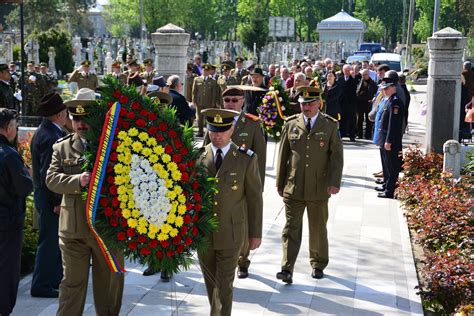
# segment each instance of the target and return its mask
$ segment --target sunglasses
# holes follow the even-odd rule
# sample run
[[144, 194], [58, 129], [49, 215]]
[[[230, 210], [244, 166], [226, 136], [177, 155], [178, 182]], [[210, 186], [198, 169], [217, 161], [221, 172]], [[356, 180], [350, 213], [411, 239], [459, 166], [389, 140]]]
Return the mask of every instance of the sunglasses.
[[83, 121], [83, 117], [79, 116], [72, 116], [72, 120], [76, 122]]
[[233, 102], [231, 103], [236, 103], [241, 99], [237, 98], [224, 98], [223, 101], [228, 103]]

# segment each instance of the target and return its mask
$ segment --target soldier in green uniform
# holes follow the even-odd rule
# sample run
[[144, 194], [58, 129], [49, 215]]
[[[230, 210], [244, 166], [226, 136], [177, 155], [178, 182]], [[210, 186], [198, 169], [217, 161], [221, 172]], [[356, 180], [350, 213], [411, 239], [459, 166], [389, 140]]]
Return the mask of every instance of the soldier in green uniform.
[[207, 64], [203, 66], [203, 74], [200, 76], [195, 78], [192, 93], [192, 102], [196, 107], [197, 111], [198, 131], [197, 137], [201, 137], [205, 134], [203, 133], [204, 125], [204, 119], [202, 115], [201, 116], [201, 111], [208, 108], [214, 108], [218, 107], [217, 101], [217, 97], [216, 97], [219, 93], [219, 88], [216, 81], [210, 77], [211, 65]]
[[88, 88], [95, 91], [98, 86], [98, 79], [96, 74], [90, 72], [90, 60], [85, 60], [81, 62], [81, 67], [73, 71], [69, 79], [69, 82], [77, 82], [78, 89]]
[[239, 57], [235, 58], [235, 64], [236, 68], [234, 68], [231, 72], [231, 76], [235, 78], [236, 81], [240, 84], [242, 81], [243, 77], [249, 75], [249, 71], [243, 68], [243, 64], [244, 60], [242, 57]]
[[185, 80], [185, 90], [186, 88], [185, 96], [187, 101], [190, 102], [192, 101], [192, 92], [194, 81], [194, 80], [197, 76], [193, 71], [193, 63], [188, 63], [187, 66]]
[[230, 75], [231, 70], [230, 66], [226, 64], [222, 64], [221, 71], [222, 69], [222, 75], [220, 75], [217, 82], [221, 90], [221, 92], [225, 91], [229, 85], [239, 85], [240, 83], [236, 78]]
[[16, 107], [16, 101], [14, 95], [13, 90], [10, 84], [11, 75], [7, 64], [0, 64], [0, 108], [7, 108], [9, 109], [18, 110]]
[[276, 182], [279, 195], [283, 197], [286, 215], [286, 224], [283, 230], [282, 237], [283, 248], [282, 271], [277, 273], [277, 278], [286, 283], [292, 283], [292, 276], [295, 262], [300, 248], [302, 235], [302, 219], [305, 208], [307, 209], [309, 228], [309, 252], [313, 278], [319, 279], [323, 277], [323, 271], [328, 263], [328, 246], [326, 225], [328, 217], [328, 200], [331, 195], [338, 193], [341, 183], [343, 164], [343, 146], [338, 134], [338, 125], [336, 120], [324, 114], [319, 112], [320, 103], [319, 90], [313, 87], [300, 87], [300, 96], [299, 100], [302, 113], [291, 116], [287, 119], [282, 132]]
[[[209, 176], [216, 178], [218, 192], [214, 198], [214, 206], [213, 211], [219, 223], [218, 229], [209, 236], [210, 244], [207, 250], [198, 252], [201, 269], [203, 271], [208, 297], [211, 307], [210, 315], [229, 316], [232, 310], [233, 284], [239, 253], [245, 239], [244, 234], [248, 235], [250, 249], [254, 250], [260, 246], [262, 233], [262, 187], [259, 174], [257, 155], [247, 148], [237, 146], [230, 140], [233, 132], [234, 117], [239, 115], [239, 112], [222, 109], [205, 109], [202, 114], [206, 116], [208, 130], [211, 143], [205, 146], [199, 160], [208, 168]], [[249, 216], [245, 215], [247, 209]]]
[[148, 58], [143, 61], [145, 71], [141, 73], [141, 76], [147, 84], [152, 84], [153, 78], [158, 75], [157, 74], [156, 70], [154, 70], [153, 64], [153, 60], [150, 58]]
[[127, 75], [121, 72], [121, 63], [118, 61], [116, 61], [112, 63], [112, 73], [111, 75], [121, 83], [124, 85], [128, 84], [127, 83]]
[[46, 93], [46, 84], [43, 76], [35, 71], [34, 63], [31, 60], [27, 65], [27, 70], [24, 75], [24, 98], [23, 102], [25, 105], [25, 113], [22, 113], [22, 115], [27, 116], [36, 116], [38, 109], [38, 105], [40, 101]]
[[49, 72], [48, 66], [45, 62], [41, 62], [43, 63], [40, 63], [40, 72], [44, 79], [46, 84], [46, 88], [47, 94], [53, 93], [58, 85], [58, 82], [53, 73]]
[[[84, 161], [84, 152], [87, 145], [85, 134], [90, 127], [83, 118], [88, 114], [88, 108], [96, 105], [95, 94], [93, 90], [84, 88], [78, 91], [76, 98], [65, 103], [72, 119], [73, 128], [75, 132], [57, 141], [53, 146], [53, 154], [51, 163], [46, 175], [46, 185], [51, 191], [63, 195], [59, 220], [59, 244], [61, 249], [64, 274], [59, 290], [59, 308], [57, 314], [67, 316], [83, 314], [87, 292], [90, 264], [92, 258], [92, 279], [95, 308], [97, 315], [119, 315], [122, 299], [124, 283], [124, 276], [113, 273], [108, 266], [99, 246], [86, 221], [85, 201], [82, 197], [83, 192], [87, 189], [91, 176], [89, 172], [84, 172], [82, 168]], [[123, 266], [124, 262], [123, 254], [112, 249], [112, 251], [119, 263]]]

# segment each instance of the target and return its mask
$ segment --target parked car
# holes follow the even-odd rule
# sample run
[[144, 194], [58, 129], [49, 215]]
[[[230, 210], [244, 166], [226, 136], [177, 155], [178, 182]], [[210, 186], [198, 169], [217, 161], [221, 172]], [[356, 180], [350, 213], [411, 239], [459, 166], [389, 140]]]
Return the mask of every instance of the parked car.
[[346, 59], [346, 63], [349, 64], [353, 64], [355, 62], [361, 63], [366, 60], [370, 60], [370, 56], [360, 55], [351, 55]]
[[359, 45], [359, 51], [370, 51], [372, 55], [373, 54], [377, 53], [381, 53], [385, 52], [385, 48], [379, 43], [362, 43], [360, 44]]
[[392, 53], [374, 53], [371, 58], [370, 62], [376, 64], [386, 64], [391, 68], [389, 69], [394, 70], [398, 72], [402, 71], [402, 59], [401, 55]]

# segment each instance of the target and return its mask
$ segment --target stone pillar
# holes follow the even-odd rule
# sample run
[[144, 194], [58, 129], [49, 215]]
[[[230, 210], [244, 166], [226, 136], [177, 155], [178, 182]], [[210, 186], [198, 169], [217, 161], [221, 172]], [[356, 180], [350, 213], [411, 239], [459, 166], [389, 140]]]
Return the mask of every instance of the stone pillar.
[[426, 152], [434, 151], [440, 154], [443, 150], [443, 145], [447, 140], [454, 139], [458, 139], [459, 133], [460, 99], [462, 60], [465, 44], [466, 46], [466, 37], [462, 37], [461, 33], [449, 27], [435, 33], [428, 40], [428, 46], [430, 57], [428, 71], [427, 96], [428, 111], [427, 116], [427, 124], [425, 148]]
[[189, 45], [190, 35], [191, 34], [185, 33], [184, 29], [172, 24], [168, 24], [158, 29], [155, 33], [152, 33], [152, 41], [154, 45], [156, 54], [156, 67], [160, 75], [164, 76], [165, 79], [171, 75], [178, 75], [183, 83], [183, 94], [186, 90], [185, 81], [187, 61], [187, 50]]
[[461, 145], [458, 141], [454, 140], [449, 140], [444, 143], [443, 148], [444, 157], [443, 162], [443, 171], [448, 172], [452, 174], [454, 178], [458, 178], [460, 176], [461, 166]]

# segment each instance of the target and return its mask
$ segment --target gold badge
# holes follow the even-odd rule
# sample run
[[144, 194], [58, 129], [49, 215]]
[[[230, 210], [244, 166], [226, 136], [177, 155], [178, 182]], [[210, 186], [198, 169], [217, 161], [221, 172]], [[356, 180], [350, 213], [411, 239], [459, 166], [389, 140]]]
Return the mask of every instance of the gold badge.
[[81, 114], [85, 113], [85, 110], [83, 106], [82, 105], [78, 105], [76, 108], [76, 112], [77, 114]]
[[217, 113], [214, 117], [214, 123], [218, 123], [219, 124], [223, 123], [222, 117], [218, 114]]
[[398, 107], [394, 107], [393, 110], [393, 114], [398, 114], [399, 110], [399, 108]]
[[320, 146], [321, 148], [324, 147], [325, 143], [324, 140], [320, 140]]
[[234, 191], [238, 190], [238, 186], [235, 184], [231, 187], [233, 191]]
[[306, 89], [303, 93], [303, 97], [308, 97], [309, 95], [309, 93]]

